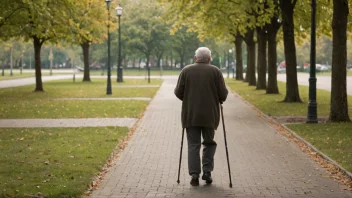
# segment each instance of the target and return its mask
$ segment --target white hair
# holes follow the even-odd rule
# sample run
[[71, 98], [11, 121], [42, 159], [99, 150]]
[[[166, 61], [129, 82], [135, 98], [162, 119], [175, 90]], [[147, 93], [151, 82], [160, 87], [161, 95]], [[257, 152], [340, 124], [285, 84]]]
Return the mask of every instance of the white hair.
[[203, 62], [207, 62], [211, 56], [211, 52], [209, 48], [205, 47], [200, 47], [195, 51], [195, 55], [197, 59], [197, 61]]

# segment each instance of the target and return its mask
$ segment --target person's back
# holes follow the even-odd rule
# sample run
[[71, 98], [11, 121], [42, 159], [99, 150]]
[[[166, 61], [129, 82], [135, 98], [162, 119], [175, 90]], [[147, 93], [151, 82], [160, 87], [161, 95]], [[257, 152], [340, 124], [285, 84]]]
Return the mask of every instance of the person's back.
[[[209, 64], [211, 59], [211, 52], [208, 48], [202, 47], [197, 49], [195, 57], [195, 64], [187, 66], [183, 69], [179, 77], [177, 85], [174, 92], [177, 97], [182, 101], [182, 127], [187, 129], [188, 149], [188, 161], [189, 173], [192, 177], [190, 184], [193, 186], [199, 186], [199, 175], [201, 172], [199, 152], [202, 143], [204, 145], [203, 152], [202, 162], [203, 168], [203, 174], [202, 179], [206, 181], [208, 184], [212, 183], [211, 171], [213, 171], [214, 165], [214, 156], [216, 149], [216, 143], [214, 140], [215, 129], [218, 127], [220, 118], [220, 111], [219, 104], [225, 101], [228, 94], [221, 71], [216, 67]], [[201, 142], [201, 135], [205, 141]]]
[[[208, 127], [216, 129], [218, 125], [219, 121], [219, 102], [225, 100], [227, 95], [227, 91], [224, 84], [222, 74], [220, 70], [216, 67], [206, 63], [196, 63], [185, 67], [179, 77], [183, 79], [185, 83], [185, 87], [183, 97], [181, 100], [183, 100], [183, 108], [182, 118], [185, 122], [183, 127], [192, 126], [201, 126]], [[187, 109], [192, 109], [188, 112]]]

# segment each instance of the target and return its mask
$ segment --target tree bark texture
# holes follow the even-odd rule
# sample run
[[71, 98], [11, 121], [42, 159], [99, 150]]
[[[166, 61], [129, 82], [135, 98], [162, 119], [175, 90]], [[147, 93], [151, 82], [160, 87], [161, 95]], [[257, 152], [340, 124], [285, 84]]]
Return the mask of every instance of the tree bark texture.
[[40, 54], [41, 52], [41, 48], [43, 44], [43, 40], [42, 42], [38, 37], [34, 36], [33, 39], [34, 48], [35, 56], [35, 69], [36, 83], [36, 87], [34, 91], [37, 92], [42, 92], [44, 91], [42, 82], [41, 65], [41, 58]]
[[84, 42], [81, 46], [83, 51], [84, 67], [84, 72], [83, 81], [88, 82], [90, 82], [91, 81], [90, 76], [89, 59], [89, 50], [90, 46], [89, 42]]
[[265, 26], [263, 27], [259, 27], [257, 28], [258, 48], [257, 64], [258, 72], [258, 78], [256, 86], [256, 89], [259, 90], [266, 89], [266, 81], [267, 61], [267, 37], [266, 28]]
[[349, 13], [347, 0], [333, 0], [333, 20], [332, 24], [333, 34], [333, 44], [332, 65], [331, 98], [330, 121], [337, 122], [343, 122], [350, 121], [348, 110], [346, 79], [347, 49], [347, 18]]
[[266, 93], [269, 94], [278, 94], [279, 92], [277, 81], [277, 43], [276, 39], [278, 31], [281, 25], [277, 22], [278, 18], [279, 17], [275, 16], [271, 19], [271, 23], [267, 25], [268, 37], [268, 84], [266, 89]]
[[235, 39], [236, 57], [236, 80], [243, 80], [243, 63], [242, 52], [242, 48], [243, 38], [240, 36], [236, 36]]
[[280, 0], [280, 5], [282, 14], [283, 22], [284, 47], [286, 67], [286, 94], [284, 102], [303, 102], [300, 98], [298, 85], [297, 74], [297, 68], [296, 51], [294, 33], [294, 9], [296, 1]]
[[249, 85], [250, 86], [254, 86], [256, 85], [256, 81], [255, 68], [256, 50], [254, 38], [254, 29], [250, 30], [249, 29], [245, 35], [244, 40], [246, 42], [247, 46], [247, 66], [246, 79]]

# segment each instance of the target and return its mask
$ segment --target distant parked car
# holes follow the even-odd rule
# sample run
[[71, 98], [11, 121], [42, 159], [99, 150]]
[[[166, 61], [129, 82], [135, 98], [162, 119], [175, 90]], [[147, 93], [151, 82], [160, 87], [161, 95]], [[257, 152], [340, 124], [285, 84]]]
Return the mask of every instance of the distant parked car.
[[323, 65], [322, 66], [315, 68], [318, 70], [316, 71], [323, 72], [328, 72], [329, 70], [327, 66]]
[[279, 66], [277, 69], [277, 73], [286, 73], [286, 68], [284, 67]]

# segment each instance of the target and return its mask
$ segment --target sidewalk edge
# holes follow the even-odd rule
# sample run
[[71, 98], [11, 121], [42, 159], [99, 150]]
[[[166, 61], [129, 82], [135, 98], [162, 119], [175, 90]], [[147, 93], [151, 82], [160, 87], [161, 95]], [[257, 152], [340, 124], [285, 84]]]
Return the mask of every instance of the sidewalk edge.
[[352, 173], [348, 171], [340, 165], [335, 161], [319, 150], [310, 143], [290, 129], [285, 125], [282, 125], [284, 129], [288, 131], [290, 133], [296, 138], [298, 139], [309, 147], [314, 151], [323, 157], [323, 158], [331, 163], [337, 167], [338, 167], [339, 170], [345, 173], [345, 175], [351, 178], [352, 180]]
[[270, 125], [270, 121], [271, 122], [282, 127], [289, 133], [295, 137], [297, 139], [303, 143], [311, 149], [317, 153], [325, 160], [337, 167], [344, 175], [345, 176], [351, 179], [352, 179], [352, 173], [348, 171], [336, 162], [326, 155], [320, 151], [318, 149], [298, 135], [293, 131], [287, 127], [285, 125], [281, 124], [271, 117], [264, 113], [252, 104], [246, 100], [241, 96], [234, 91], [232, 90], [228, 87], [228, 89], [230, 89], [232, 94], [239, 98], [243, 101], [249, 106], [253, 109], [261, 114], [266, 120]]

